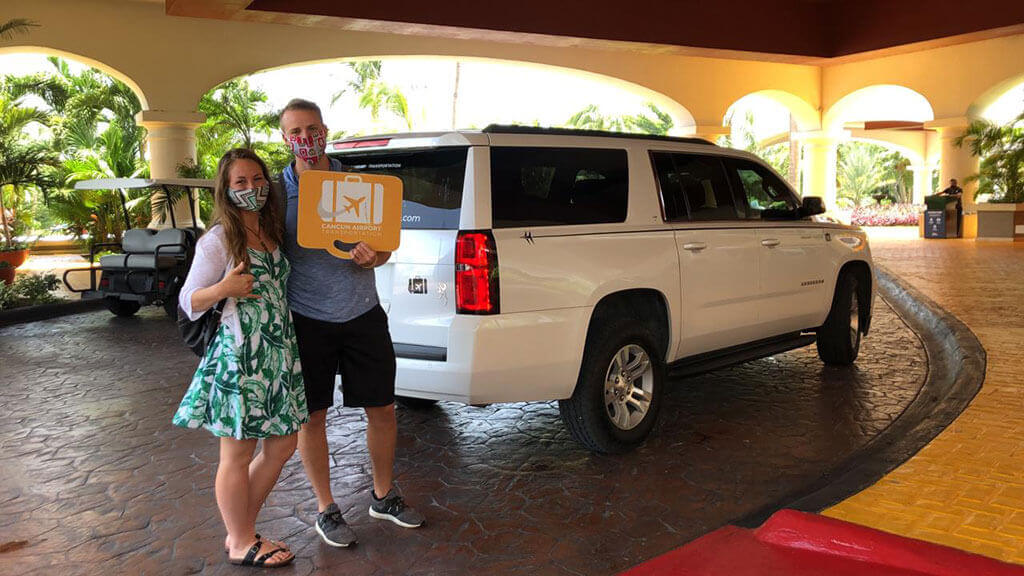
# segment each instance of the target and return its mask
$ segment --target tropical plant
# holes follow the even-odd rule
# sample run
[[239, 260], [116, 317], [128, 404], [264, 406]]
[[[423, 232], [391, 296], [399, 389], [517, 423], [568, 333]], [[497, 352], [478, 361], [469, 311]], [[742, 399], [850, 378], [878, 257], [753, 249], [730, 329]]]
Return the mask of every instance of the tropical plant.
[[30, 141], [24, 135], [25, 128], [34, 123], [45, 125], [51, 120], [49, 115], [35, 108], [22, 106], [20, 101], [0, 95], [0, 228], [3, 234], [5, 250], [20, 249], [14, 242], [15, 235], [24, 227], [26, 220], [20, 205], [23, 196], [20, 192], [22, 188], [31, 186], [46, 187], [51, 183], [44, 168], [54, 164], [54, 157], [45, 145]]
[[144, 152], [145, 130], [136, 124], [135, 119], [141, 108], [140, 100], [127, 85], [94, 69], [87, 69], [78, 73], [72, 71], [67, 61], [51, 56], [49, 60], [54, 69], [53, 73], [41, 73], [29, 76], [6, 78], [5, 91], [15, 98], [28, 94], [36, 95], [44, 101], [53, 114], [54, 121], [51, 125], [54, 135], [54, 147], [62, 151], [68, 148], [74, 149], [76, 144], [100, 132], [103, 125], [116, 124], [120, 127], [121, 135], [137, 149], [140, 157]]
[[[251, 87], [246, 80], [237, 79], [228, 81], [209, 92], [204, 94], [199, 103], [199, 110], [205, 114], [207, 118], [204, 124], [211, 132], [215, 139], [230, 135], [230, 141], [246, 148], [253, 148], [254, 135], [259, 134], [268, 135], [278, 124], [278, 115], [270, 110], [266, 94], [260, 89]], [[228, 150], [224, 148], [221, 152]]]
[[27, 33], [29, 28], [39, 26], [38, 24], [29, 20], [21, 18], [15, 18], [7, 21], [0, 25], [0, 40], [8, 40], [21, 33]]
[[591, 104], [578, 111], [566, 121], [565, 126], [578, 129], [663, 135], [667, 134], [674, 125], [674, 121], [669, 114], [661, 110], [650, 101], [644, 104], [653, 117], [647, 115], [646, 111], [636, 115], [612, 116], [604, 114], [597, 105]]
[[989, 194], [993, 197], [988, 202], [1015, 203], [1024, 202], [1024, 112], [1003, 126], [986, 120], [979, 120], [972, 122], [965, 134], [955, 140], [954, 144], [960, 147], [966, 143], [969, 147], [971, 154], [981, 158], [979, 172], [968, 177], [966, 181], [978, 181], [978, 188], [976, 194]]
[[888, 187], [894, 183], [893, 175], [885, 170], [882, 165], [887, 151], [880, 146], [859, 142], [840, 144], [838, 152], [838, 179], [837, 202], [843, 207], [856, 207], [875, 202], [873, 195], [884, 192], [888, 197]]
[[355, 75], [355, 79], [348, 82], [348, 86], [332, 96], [332, 104], [350, 91], [358, 95], [358, 104], [360, 108], [367, 109], [374, 121], [380, 120], [381, 111], [387, 111], [402, 121], [409, 130], [413, 130], [413, 122], [409, 110], [408, 102], [402, 91], [396, 86], [383, 81], [381, 77], [382, 62], [378, 60], [349, 62], [348, 65]]
[[595, 130], [604, 131], [623, 132], [627, 132], [627, 123], [623, 117], [610, 116], [603, 113], [597, 105], [593, 104], [589, 104], [577, 112], [568, 119], [565, 124], [568, 127], [586, 130]]
[[18, 277], [12, 285], [8, 286], [0, 281], [0, 310], [4, 310], [17, 307], [54, 303], [62, 299], [52, 293], [60, 286], [57, 277], [51, 273], [31, 274]]
[[735, 111], [726, 118], [726, 124], [732, 128], [733, 133], [738, 134], [738, 141], [734, 141], [732, 134], [720, 137], [717, 142], [724, 146], [741, 149], [753, 153], [765, 161], [781, 174], [788, 175], [790, 164], [790, 148], [788, 142], [783, 142], [764, 146], [755, 135], [754, 126], [755, 119], [753, 111], [747, 110], [738, 121], [735, 116]]

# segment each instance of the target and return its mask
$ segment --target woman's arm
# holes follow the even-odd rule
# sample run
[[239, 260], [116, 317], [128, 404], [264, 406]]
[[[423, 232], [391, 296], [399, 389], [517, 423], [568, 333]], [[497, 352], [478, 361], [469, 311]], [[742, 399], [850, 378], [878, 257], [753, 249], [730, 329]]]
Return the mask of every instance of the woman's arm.
[[190, 320], [196, 320], [223, 298], [222, 288], [217, 286], [223, 277], [228, 261], [228, 255], [226, 247], [216, 231], [210, 230], [197, 243], [195, 256], [185, 282], [179, 294], [179, 306]]

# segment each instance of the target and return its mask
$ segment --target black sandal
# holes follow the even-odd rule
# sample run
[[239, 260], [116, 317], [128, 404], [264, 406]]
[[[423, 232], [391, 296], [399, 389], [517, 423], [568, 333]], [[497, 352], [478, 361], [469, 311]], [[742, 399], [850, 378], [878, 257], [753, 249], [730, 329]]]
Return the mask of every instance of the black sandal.
[[[257, 541], [259, 541], [262, 539], [261, 534], [257, 533], [254, 535]], [[224, 550], [226, 555], [230, 554], [230, 550], [226, 545]]]
[[[258, 540], [249, 550], [245, 557], [241, 559], [228, 558], [229, 562], [234, 565], [260, 567], [273, 568], [285, 566], [291, 563], [295, 557], [287, 547], [278, 547], [264, 554], [257, 556], [263, 547], [264, 541]], [[290, 556], [285, 560], [274, 563], [267, 563], [267, 561], [279, 552], [287, 552]]]

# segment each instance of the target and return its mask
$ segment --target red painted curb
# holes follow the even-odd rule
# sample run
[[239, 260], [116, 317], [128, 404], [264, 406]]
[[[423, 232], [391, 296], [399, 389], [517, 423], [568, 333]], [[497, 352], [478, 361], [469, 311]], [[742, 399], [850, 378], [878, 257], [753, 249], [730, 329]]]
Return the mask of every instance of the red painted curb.
[[796, 576], [812, 575], [849, 576], [868, 574], [877, 576], [1024, 576], [1024, 566], [1010, 564], [948, 547], [903, 537], [819, 515], [782, 509], [754, 531], [727, 526], [679, 548], [622, 573], [622, 576]]

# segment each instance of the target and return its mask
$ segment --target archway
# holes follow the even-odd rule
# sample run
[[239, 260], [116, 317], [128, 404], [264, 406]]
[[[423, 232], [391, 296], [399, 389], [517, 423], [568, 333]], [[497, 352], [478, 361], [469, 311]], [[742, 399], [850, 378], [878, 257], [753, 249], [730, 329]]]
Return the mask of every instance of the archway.
[[[420, 131], [478, 128], [490, 123], [538, 123], [542, 125], [558, 125], [586, 107], [590, 98], [615, 92], [626, 95], [622, 100], [632, 100], [634, 114], [645, 113], [653, 119], [656, 113], [645, 106], [648, 102], [671, 119], [670, 134], [683, 134], [695, 124], [693, 116], [683, 105], [669, 97], [643, 86], [613, 77], [570, 68], [522, 61], [475, 57], [455, 57], [443, 55], [416, 55], [404, 56], [384, 55], [377, 57], [346, 58], [309, 61], [254, 71], [233, 79], [245, 79], [266, 92], [271, 102], [279, 106], [292, 96], [301, 96], [319, 103], [327, 116], [334, 116], [328, 111], [336, 95], [353, 79], [349, 65], [361, 62], [383, 62], [380, 81], [393, 85], [399, 84], [396, 78], [411, 78], [402, 82], [411, 117], [392, 124], [378, 123], [395, 131], [413, 130]], [[547, 117], [515, 116], [511, 113], [535, 103], [539, 99], [546, 99]], [[592, 116], [624, 116], [627, 105], [598, 108]], [[576, 93], [584, 95], [574, 107], [566, 107], [556, 100], [561, 96], [563, 102]], [[464, 103], [487, 99], [488, 107], [468, 106], [477, 110], [463, 110]], [[326, 118], [331, 129], [342, 129], [342, 122]], [[285, 77], [300, 79], [288, 82], [274, 81]], [[487, 77], [486, 81], [474, 80], [474, 76]], [[539, 91], [528, 86], [540, 86]]]
[[820, 117], [816, 110], [803, 100], [787, 92], [776, 90], [763, 90], [748, 94], [737, 100], [728, 108], [723, 123], [729, 127], [729, 134], [718, 141], [722, 144], [750, 151], [765, 160], [796, 187], [800, 189], [800, 147], [796, 144], [799, 134], [819, 129]]
[[100, 61], [75, 53], [42, 46], [24, 45], [26, 46], [14, 46], [0, 47], [0, 58], [9, 55], [33, 55], [54, 56], [78, 63], [87, 67], [94, 68], [123, 83], [130, 88], [139, 100], [143, 110], [148, 109], [149, 105], [146, 95], [138, 84], [132, 78], [118, 70]]

